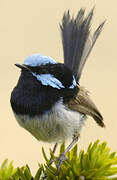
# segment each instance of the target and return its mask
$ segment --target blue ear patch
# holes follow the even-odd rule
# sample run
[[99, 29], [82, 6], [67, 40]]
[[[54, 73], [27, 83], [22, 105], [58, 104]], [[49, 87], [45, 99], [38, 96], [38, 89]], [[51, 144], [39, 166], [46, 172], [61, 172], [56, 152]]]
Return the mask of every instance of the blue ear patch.
[[37, 74], [33, 73], [33, 77], [34, 76], [40, 81], [41, 81], [42, 84], [46, 86], [50, 86], [54, 88], [61, 89], [61, 88], [65, 88], [59, 80], [52, 75], [50, 74]]
[[[34, 77], [35, 76], [37, 79], [37, 80], [41, 81], [42, 85], [46, 86], [50, 86], [54, 88], [61, 89], [66, 87], [62, 85], [61, 81], [59, 81], [56, 77], [55, 79], [54, 75], [50, 74], [40, 74], [32, 73]], [[73, 75], [73, 80], [72, 85], [68, 88], [73, 89], [76, 85], [76, 81]]]
[[35, 55], [29, 56], [29, 57], [25, 59], [24, 64], [29, 66], [34, 67], [44, 65], [51, 63], [52, 64], [57, 64], [57, 62], [55, 60], [50, 57], [41, 55], [42, 54], [33, 54]]

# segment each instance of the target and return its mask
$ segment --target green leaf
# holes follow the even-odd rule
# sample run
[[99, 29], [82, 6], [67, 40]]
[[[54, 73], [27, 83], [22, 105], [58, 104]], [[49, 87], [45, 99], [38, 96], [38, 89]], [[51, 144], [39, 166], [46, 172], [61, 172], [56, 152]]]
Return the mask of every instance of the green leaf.
[[34, 180], [39, 180], [40, 176], [41, 178], [42, 172], [42, 168], [39, 168], [34, 178]]
[[59, 155], [65, 152], [65, 143], [64, 141], [61, 145], [59, 153]]
[[46, 162], [49, 162], [49, 159], [47, 157], [43, 147], [42, 148], [42, 153], [44, 158]]

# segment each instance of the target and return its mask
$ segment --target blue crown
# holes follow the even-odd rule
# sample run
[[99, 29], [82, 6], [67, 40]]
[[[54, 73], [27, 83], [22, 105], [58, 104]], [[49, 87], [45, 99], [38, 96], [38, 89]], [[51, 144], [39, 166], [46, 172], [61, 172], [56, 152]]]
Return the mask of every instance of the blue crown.
[[48, 64], [50, 63], [51, 64], [57, 64], [57, 62], [55, 60], [50, 57], [41, 55], [42, 54], [35, 54], [33, 55], [32, 55], [25, 59], [24, 64], [30, 66], [34, 67]]

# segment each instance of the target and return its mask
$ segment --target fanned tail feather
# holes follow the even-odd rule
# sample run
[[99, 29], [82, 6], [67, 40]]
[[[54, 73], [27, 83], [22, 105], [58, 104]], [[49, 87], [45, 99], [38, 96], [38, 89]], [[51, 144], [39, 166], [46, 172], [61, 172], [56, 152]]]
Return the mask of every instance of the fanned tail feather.
[[92, 36], [90, 32], [91, 23], [94, 12], [94, 7], [85, 18], [85, 11], [84, 9], [80, 9], [76, 17], [77, 18], [74, 18], [70, 16], [70, 12], [64, 13], [62, 23], [60, 26], [61, 30], [63, 47], [64, 55], [64, 63], [67, 67], [71, 69], [76, 79], [77, 82], [77, 84], [81, 76], [82, 70], [89, 55], [97, 39], [101, 32], [104, 25], [105, 21], [101, 23]]

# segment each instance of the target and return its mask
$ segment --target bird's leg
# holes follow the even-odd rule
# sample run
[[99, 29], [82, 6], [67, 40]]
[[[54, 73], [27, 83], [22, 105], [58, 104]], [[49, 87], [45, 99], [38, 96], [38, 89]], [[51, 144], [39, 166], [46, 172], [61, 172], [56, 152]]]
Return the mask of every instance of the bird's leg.
[[[58, 143], [56, 143], [53, 148], [52, 153], [54, 154], [56, 150]], [[51, 156], [50, 161], [50, 166], [54, 161]]]
[[55, 153], [58, 143], [56, 143], [53, 148], [52, 153], [53, 151], [53, 155]]
[[63, 162], [63, 161], [67, 159], [66, 157], [67, 151], [68, 153], [71, 149], [76, 143], [78, 141], [79, 135], [78, 136], [74, 136], [72, 141], [69, 146], [65, 149], [65, 152], [61, 154], [57, 160], [59, 161], [57, 165], [57, 174], [59, 177], [59, 171], [61, 166]]

